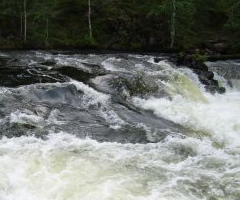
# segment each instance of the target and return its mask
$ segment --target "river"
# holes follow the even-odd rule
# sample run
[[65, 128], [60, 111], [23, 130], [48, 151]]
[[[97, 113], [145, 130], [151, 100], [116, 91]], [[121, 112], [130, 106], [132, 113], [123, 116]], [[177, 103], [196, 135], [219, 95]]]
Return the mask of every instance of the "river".
[[0, 52], [0, 196], [0, 200], [201, 200], [239, 200], [240, 194], [240, 60], [230, 61], [207, 62], [208, 67], [214, 72], [215, 78], [226, 90], [225, 94], [211, 93], [207, 91], [194, 72], [184, 66], [177, 67], [163, 56], [155, 63], [153, 55], [113, 54], [70, 54], [62, 52], [28, 51], [24, 52]]

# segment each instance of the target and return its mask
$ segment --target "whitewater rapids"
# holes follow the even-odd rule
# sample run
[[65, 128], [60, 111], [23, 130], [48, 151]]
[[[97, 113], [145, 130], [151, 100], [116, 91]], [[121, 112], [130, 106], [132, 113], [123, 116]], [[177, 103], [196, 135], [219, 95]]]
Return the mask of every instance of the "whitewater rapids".
[[[79, 67], [82, 62], [98, 61], [104, 69], [108, 71], [110, 75], [92, 78], [90, 84], [71, 79], [67, 81], [52, 83], [38, 83], [26, 85], [21, 85], [15, 88], [7, 87], [0, 87], [0, 100], [1, 105], [0, 116], [0, 200], [201, 200], [238, 200], [240, 196], [240, 92], [238, 85], [228, 86], [225, 78], [215, 75], [227, 89], [226, 94], [211, 94], [205, 90], [195, 74], [188, 69], [175, 69], [168, 62], [152, 63], [152, 56], [144, 56], [128, 55], [127, 61], [112, 55], [106, 56], [90, 55], [58, 56], [45, 53], [33, 52], [24, 57], [30, 63], [41, 62], [37, 59], [53, 60], [59, 65]], [[143, 72], [159, 86], [164, 87], [165, 95], [158, 95], [163, 91], [154, 90], [145, 95], [140, 95], [132, 93], [125, 88], [120, 90], [125, 97], [120, 101], [121, 107], [113, 97], [112, 87], [108, 88], [105, 80], [115, 73], [126, 73], [127, 71], [135, 75]], [[122, 100], [126, 100], [127, 108], [133, 108], [139, 110], [132, 117], [133, 110], [122, 107]], [[92, 83], [97, 83], [98, 87], [91, 88]], [[129, 62], [131, 66], [126, 66], [123, 62]], [[97, 135], [109, 131], [108, 135]], [[162, 126], [157, 123], [158, 118]], [[141, 136], [143, 140], [136, 140]], [[111, 136], [111, 139], [105, 138]], [[31, 105], [35, 106], [34, 110]]]

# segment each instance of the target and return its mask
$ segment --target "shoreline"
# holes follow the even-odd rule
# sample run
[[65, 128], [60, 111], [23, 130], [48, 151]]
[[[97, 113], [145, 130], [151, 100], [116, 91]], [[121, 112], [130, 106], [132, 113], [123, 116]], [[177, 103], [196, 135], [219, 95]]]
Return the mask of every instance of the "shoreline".
[[[182, 51], [175, 49], [163, 49], [159, 50], [155, 49], [114, 49], [108, 48], [110, 49], [98, 48], [85, 48], [87, 47], [79, 48], [64, 47], [62, 48], [30, 48], [26, 47], [28, 48], [0, 48], [0, 52], [14, 52], [21, 51], [19, 52], [30, 51], [44, 51], [49, 52], [53, 54], [57, 54], [62, 53], [69, 55], [76, 54], [76, 53], [83, 54], [134, 54], [147, 55], [151, 55], [155, 56], [164, 55], [168, 56], [170, 55], [177, 56], [177, 57], [182, 53], [185, 55], [193, 55], [197, 53], [194, 50]], [[213, 53], [212, 55], [202, 55], [205, 56], [207, 62], [208, 61], [213, 62], [221, 60], [236, 60], [240, 59], [240, 53], [232, 53], [222, 54], [214, 52]], [[201, 52], [205, 52], [204, 50]]]

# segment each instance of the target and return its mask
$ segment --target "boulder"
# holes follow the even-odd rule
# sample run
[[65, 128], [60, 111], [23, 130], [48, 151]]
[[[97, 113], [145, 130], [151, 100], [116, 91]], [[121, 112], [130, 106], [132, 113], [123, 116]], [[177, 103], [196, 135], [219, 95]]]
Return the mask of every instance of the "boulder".
[[213, 44], [213, 49], [217, 52], [219, 53], [224, 52], [227, 48], [227, 44], [222, 42], [218, 42], [220, 43]]
[[205, 57], [201, 55], [197, 54], [189, 55], [178, 54], [180, 55], [176, 55], [171, 58], [170, 57], [170, 61], [174, 63], [177, 67], [187, 67], [191, 69], [197, 74], [200, 81], [205, 87], [206, 90], [212, 93], [223, 93], [225, 92], [225, 88], [224, 87], [220, 87], [217, 80], [214, 79], [214, 73], [211, 71], [209, 71], [208, 66], [204, 63], [205, 59]]

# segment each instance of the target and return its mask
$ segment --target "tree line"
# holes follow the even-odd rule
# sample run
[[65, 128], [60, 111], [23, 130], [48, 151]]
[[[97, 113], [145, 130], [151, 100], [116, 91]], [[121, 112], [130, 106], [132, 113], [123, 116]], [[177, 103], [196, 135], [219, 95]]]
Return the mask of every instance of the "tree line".
[[16, 48], [27, 47], [46, 48], [79, 47], [110, 49], [150, 49], [162, 51], [160, 49], [176, 49], [185, 50], [193, 48], [226, 48], [231, 52], [236, 52], [240, 50], [240, 0], [132, 0], [0, 0], [0, 48]]

